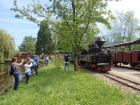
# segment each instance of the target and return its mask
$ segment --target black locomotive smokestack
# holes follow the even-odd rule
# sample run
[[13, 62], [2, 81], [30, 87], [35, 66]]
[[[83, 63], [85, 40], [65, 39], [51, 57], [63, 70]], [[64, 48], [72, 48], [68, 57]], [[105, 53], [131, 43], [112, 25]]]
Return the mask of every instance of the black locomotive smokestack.
[[105, 42], [105, 41], [102, 37], [101, 37], [97, 38], [97, 39], [95, 43], [100, 47], [98, 48], [102, 47], [102, 46]]

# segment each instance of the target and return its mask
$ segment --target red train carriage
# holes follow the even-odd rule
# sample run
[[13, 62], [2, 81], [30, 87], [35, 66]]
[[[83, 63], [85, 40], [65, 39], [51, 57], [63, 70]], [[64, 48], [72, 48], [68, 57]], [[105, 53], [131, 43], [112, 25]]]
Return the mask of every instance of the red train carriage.
[[30, 55], [30, 53], [25, 52], [21, 52], [21, 56], [17, 54], [16, 57], [19, 58], [28, 58]]
[[[106, 46], [103, 48], [115, 48], [115, 53], [113, 55], [113, 64], [117, 66], [117, 65], [119, 62], [121, 66], [121, 63], [126, 65], [130, 64], [130, 66], [135, 67], [140, 67], [140, 50], [135, 50], [132, 52], [131, 50], [132, 46], [130, 45], [133, 45], [140, 44], [140, 39], [138, 40], [132, 41], [125, 43], [117, 44], [110, 46]], [[130, 50], [129, 48], [129, 52], [119, 51], [117, 51], [117, 47], [123, 47], [121, 46], [127, 47], [125, 46], [129, 46]]]
[[22, 58], [26, 58], [30, 56], [30, 53], [24, 52], [22, 52]]

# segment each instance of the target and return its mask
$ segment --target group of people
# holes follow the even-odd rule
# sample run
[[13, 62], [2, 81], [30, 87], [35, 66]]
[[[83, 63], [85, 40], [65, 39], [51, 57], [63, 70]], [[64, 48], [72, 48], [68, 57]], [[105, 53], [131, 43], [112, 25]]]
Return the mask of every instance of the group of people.
[[32, 57], [33, 58], [30, 57], [29, 56], [27, 61], [24, 61], [24, 59], [19, 63], [17, 63], [17, 57], [13, 57], [12, 60], [12, 66], [14, 70], [14, 74], [13, 75], [15, 79], [14, 90], [17, 90], [18, 89], [19, 81], [20, 68], [18, 67], [20, 66], [24, 63], [22, 62], [26, 63], [24, 64], [25, 70], [25, 75], [26, 79], [25, 83], [28, 84], [29, 77], [32, 72], [33, 67], [37, 76], [38, 75], [38, 71], [36, 70], [38, 70], [39, 62], [37, 56], [36, 54], [34, 58]]
[[[24, 61], [24, 59], [19, 63], [17, 63], [17, 57], [13, 57], [12, 60], [12, 66], [14, 70], [14, 74], [13, 75], [15, 79], [14, 90], [17, 90], [18, 88], [19, 82], [19, 78], [20, 70], [19, 65], [20, 67], [23, 63], [24, 62], [25, 71], [25, 75], [26, 79], [25, 83], [28, 84], [30, 73], [32, 74], [32, 69], [34, 68], [36, 75], [38, 75], [38, 72], [39, 62], [36, 54], [34, 58], [32, 57], [28, 57], [28, 60], [26, 61]], [[70, 59], [71, 59], [68, 54], [66, 54], [63, 59], [64, 61], [64, 71], [66, 71], [66, 66], [68, 66], [68, 72], [70, 68]], [[44, 56], [45, 63], [48, 64], [49, 62], [49, 57]], [[51, 61], [52, 63], [52, 60]]]
[[43, 58], [46, 65], [50, 64], [49, 63], [49, 56], [44, 55], [44, 58]]
[[51, 64], [53, 61], [53, 55], [49, 56], [47, 55], [43, 55], [43, 58], [46, 65], [50, 64], [49, 63], [49, 59], [51, 59]]

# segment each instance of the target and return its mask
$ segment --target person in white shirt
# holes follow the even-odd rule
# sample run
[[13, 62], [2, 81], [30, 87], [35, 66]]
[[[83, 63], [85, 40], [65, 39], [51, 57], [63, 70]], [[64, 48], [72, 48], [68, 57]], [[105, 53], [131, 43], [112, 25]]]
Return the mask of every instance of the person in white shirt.
[[36, 73], [36, 75], [38, 75], [37, 68], [38, 70], [38, 66], [36, 62], [32, 59], [30, 59], [34, 57], [32, 56], [33, 57], [28, 57], [29, 64], [31, 62], [32, 62], [31, 71], [33, 73], [32, 69], [34, 68], [34, 69]]
[[49, 63], [49, 57], [47, 56], [46, 60], [47, 58], [47, 66]]
[[24, 65], [25, 69], [26, 82], [27, 85], [28, 83], [29, 77], [28, 72], [31, 72], [32, 62], [26, 61], [28, 62]]

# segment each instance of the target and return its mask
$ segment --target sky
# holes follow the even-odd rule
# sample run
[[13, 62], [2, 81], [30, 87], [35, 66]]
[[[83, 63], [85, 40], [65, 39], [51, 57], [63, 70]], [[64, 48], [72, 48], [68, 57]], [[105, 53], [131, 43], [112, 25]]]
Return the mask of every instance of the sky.
[[[15, 38], [16, 47], [18, 48], [18, 47], [21, 43], [22, 42], [24, 37], [27, 36], [37, 37], [37, 35], [39, 28], [35, 23], [28, 21], [30, 20], [23, 19], [19, 19], [15, 18], [16, 12], [10, 10], [10, 8], [14, 7], [13, 4], [13, 0], [0, 0], [0, 29], [3, 29], [7, 31], [11, 36]], [[133, 10], [135, 13], [135, 17], [139, 19], [140, 19], [140, 0], [122, 0], [118, 2], [113, 1], [109, 3], [108, 8], [108, 9], [112, 10], [113, 13], [115, 13], [115, 11], [122, 11], [126, 12], [128, 10]], [[18, 6], [21, 7], [24, 5], [25, 6], [30, 3], [32, 3], [32, 0], [17, 0], [18, 2]], [[40, 0], [41, 4], [49, 4], [48, 0]], [[37, 1], [39, 0], [34, 0]]]

